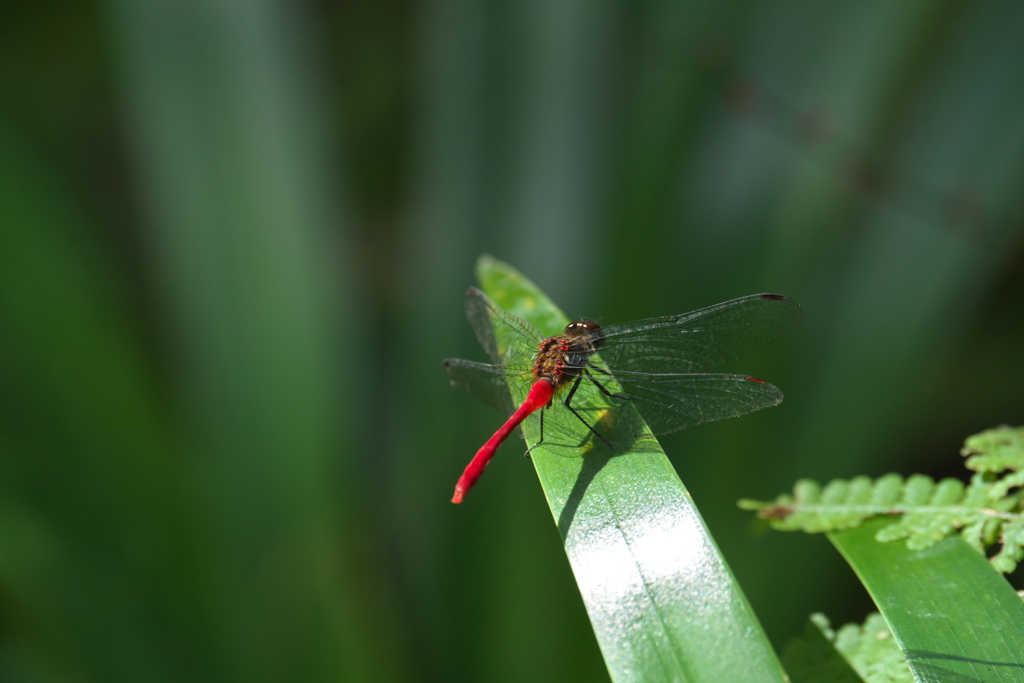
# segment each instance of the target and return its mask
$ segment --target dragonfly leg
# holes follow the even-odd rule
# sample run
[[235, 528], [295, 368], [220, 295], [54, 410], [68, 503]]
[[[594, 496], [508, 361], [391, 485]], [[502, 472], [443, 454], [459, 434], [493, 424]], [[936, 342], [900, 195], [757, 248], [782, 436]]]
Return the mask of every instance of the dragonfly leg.
[[571, 401], [581, 382], [583, 376], [582, 374], [577, 377], [563, 403], [565, 407], [577, 417], [592, 433], [603, 441], [610, 448], [612, 447], [611, 443], [587, 422], [571, 405]]
[[[627, 401], [632, 399], [632, 397], [622, 394], [613, 394], [592, 376], [589, 370], [584, 370], [584, 371], [591, 382], [597, 386], [601, 392], [605, 394], [608, 398]], [[607, 375], [612, 376], [609, 372], [600, 368], [593, 366], [595, 370]]]
[[524, 454], [524, 457], [529, 457], [533, 449], [539, 446], [543, 443], [544, 439], [544, 410], [539, 411], [540, 427], [540, 439], [536, 443], [529, 447]]

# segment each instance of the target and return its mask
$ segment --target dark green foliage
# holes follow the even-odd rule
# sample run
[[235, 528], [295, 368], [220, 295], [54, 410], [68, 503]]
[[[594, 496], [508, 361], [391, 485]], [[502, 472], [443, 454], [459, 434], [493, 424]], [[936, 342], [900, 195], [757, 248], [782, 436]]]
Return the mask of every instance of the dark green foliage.
[[[686, 311], [756, 291], [780, 291], [802, 302], [807, 316], [793, 335], [728, 369], [776, 381], [787, 396], [781, 408], [680, 433], [661, 441], [774, 643], [798, 633], [812, 609], [847, 614], [864, 598], [822, 539], [750, 542], [747, 517], [733, 508], [739, 494], [773, 495], [804, 475], [823, 481], [856, 472], [915, 471], [903, 461], [953, 449], [974, 427], [1019, 417], [1024, 192], [1024, 3], [932, 2], [475, 2], [464, 0], [298, 3], [281, 0], [58, 0], [5, 5], [0, 39], [0, 681], [411, 681], [429, 683], [602, 681], [607, 669], [533, 467], [510, 442], [464, 509], [448, 503], [457, 473], [494, 428], [495, 413], [448, 386], [438, 360], [480, 352], [460, 306], [479, 252], [513, 262], [576, 316], [611, 322]], [[960, 537], [949, 537], [984, 570], [1006, 584]], [[994, 541], [1008, 524], [976, 530]], [[872, 540], [869, 552], [907, 550]]]

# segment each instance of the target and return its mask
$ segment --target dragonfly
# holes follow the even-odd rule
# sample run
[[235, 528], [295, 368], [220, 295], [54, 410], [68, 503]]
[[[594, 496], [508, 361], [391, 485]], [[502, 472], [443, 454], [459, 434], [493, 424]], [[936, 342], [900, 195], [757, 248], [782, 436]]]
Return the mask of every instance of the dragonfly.
[[[476, 483], [502, 443], [531, 415], [539, 415], [539, 440], [526, 453], [541, 445], [581, 455], [587, 446], [615, 449], [640, 437], [646, 425], [654, 435], [668, 434], [700, 424], [735, 417], [779, 404], [784, 396], [777, 386], [751, 375], [705, 372], [724, 363], [746, 356], [770, 344], [797, 325], [803, 315], [798, 302], [781, 294], [752, 294], [687, 313], [603, 326], [586, 319], [568, 323], [562, 334], [545, 338], [532, 324], [498, 307], [480, 289], [470, 288], [465, 296], [468, 321], [493, 363], [448, 358], [443, 361], [450, 383], [511, 416], [477, 452], [458, 480], [452, 502], [458, 504]], [[560, 420], [543, 420], [547, 409], [564, 411]]]

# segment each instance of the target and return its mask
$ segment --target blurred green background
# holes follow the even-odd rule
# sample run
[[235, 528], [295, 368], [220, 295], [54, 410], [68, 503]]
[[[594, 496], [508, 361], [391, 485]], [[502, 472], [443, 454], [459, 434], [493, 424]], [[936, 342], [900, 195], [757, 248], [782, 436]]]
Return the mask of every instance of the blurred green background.
[[448, 385], [439, 361], [448, 355], [484, 359], [463, 316], [463, 292], [483, 251], [516, 265], [571, 315], [612, 322], [689, 310], [760, 290], [787, 293], [805, 306], [802, 326], [767, 350], [725, 368], [770, 378], [787, 392], [781, 407], [662, 439], [776, 646], [799, 632], [809, 611], [824, 610], [835, 624], [863, 619], [871, 603], [825, 538], [766, 533], [733, 504], [739, 497], [771, 498], [802, 475], [820, 479], [897, 471], [959, 476], [961, 439], [990, 425], [1024, 423], [1024, 114], [1024, 5], [1019, 2], [744, 0], [688, 2], [385, 0], [373, 3], [198, 0], [55, 0], [6, 7], [0, 42], [0, 681], [352, 680], [357, 681], [600, 681], [607, 676], [544, 499], [519, 444], [508, 444], [463, 506], [448, 503], [460, 470], [502, 418]]

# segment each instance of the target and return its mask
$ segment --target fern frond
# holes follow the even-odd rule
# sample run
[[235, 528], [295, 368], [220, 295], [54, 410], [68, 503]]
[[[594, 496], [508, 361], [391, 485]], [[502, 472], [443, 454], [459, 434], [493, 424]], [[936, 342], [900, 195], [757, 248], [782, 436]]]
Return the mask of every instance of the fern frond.
[[788, 643], [782, 655], [783, 664], [795, 683], [828, 682], [861, 680], [870, 683], [912, 683], [914, 678], [905, 657], [881, 615], [875, 612], [869, 615], [863, 625], [848, 623], [835, 632], [824, 614], [812, 614], [802, 636]]
[[878, 541], [905, 540], [911, 550], [924, 550], [958, 531], [978, 551], [984, 553], [987, 546], [998, 544], [1002, 547], [990, 560], [999, 572], [1010, 573], [1024, 557], [1024, 519], [1021, 488], [1024, 477], [1024, 428], [1001, 427], [967, 438], [962, 453], [968, 457], [966, 465], [975, 471], [969, 484], [950, 478], [936, 482], [925, 475], [914, 475], [904, 480], [898, 474], [888, 474], [874, 481], [866, 477], [857, 477], [851, 480], [834, 480], [824, 487], [811, 480], [798, 480], [792, 494], [783, 495], [771, 502], [740, 500], [740, 508], [755, 511], [779, 530], [800, 530], [813, 533], [849, 529], [874, 516], [886, 515], [898, 518], [875, 534]]

